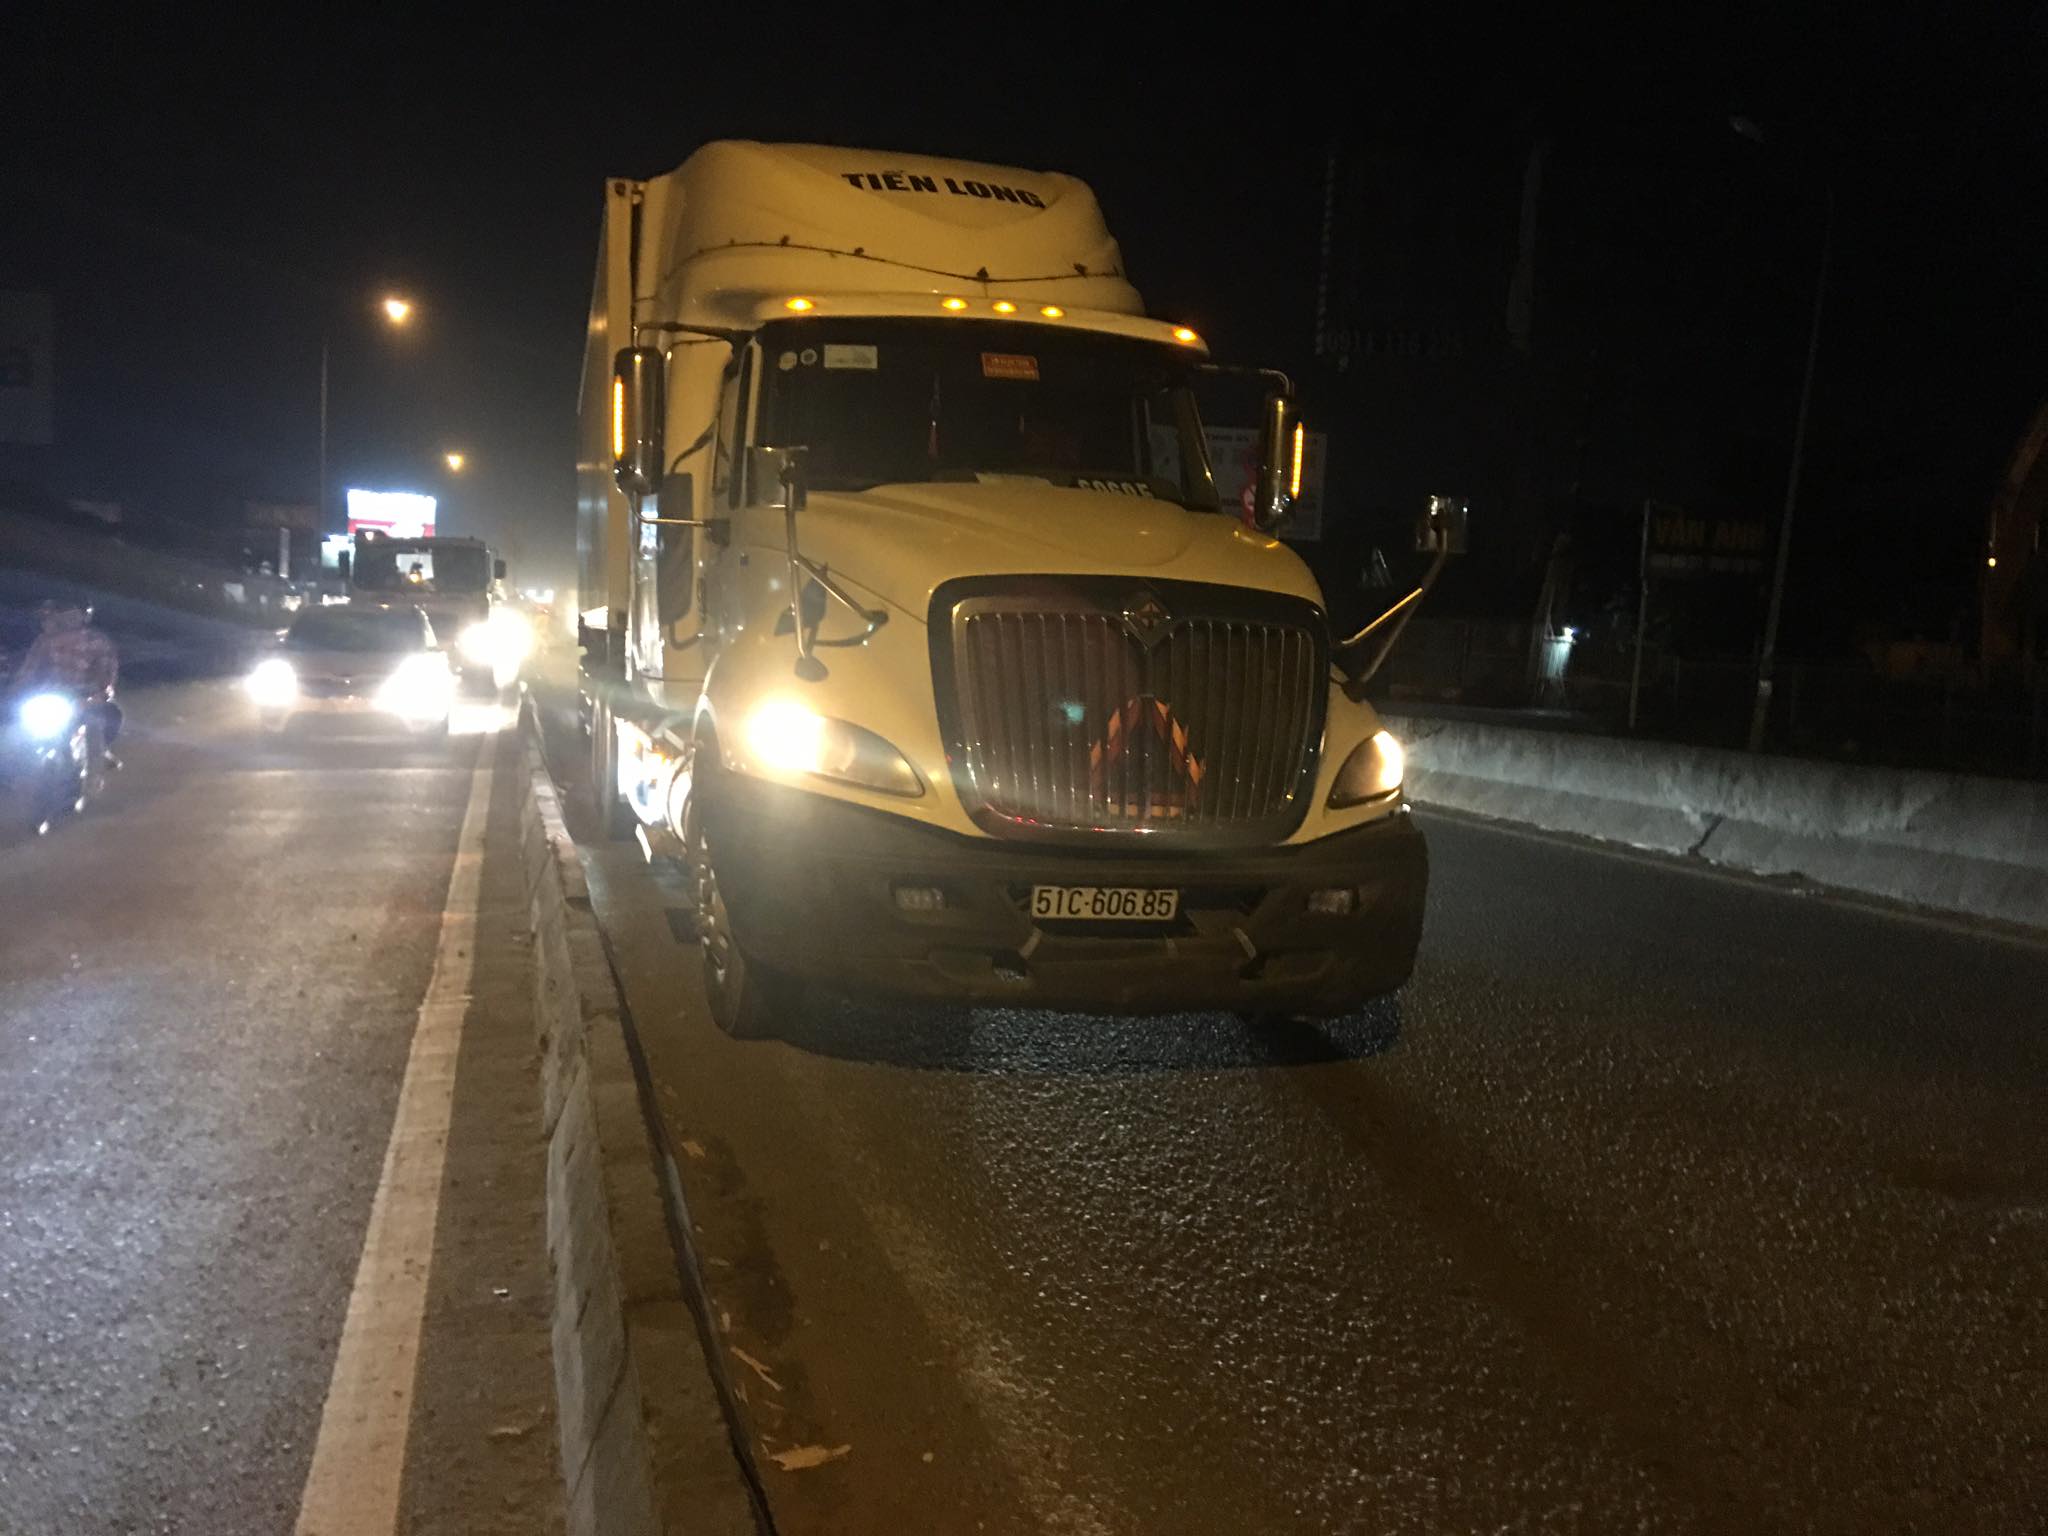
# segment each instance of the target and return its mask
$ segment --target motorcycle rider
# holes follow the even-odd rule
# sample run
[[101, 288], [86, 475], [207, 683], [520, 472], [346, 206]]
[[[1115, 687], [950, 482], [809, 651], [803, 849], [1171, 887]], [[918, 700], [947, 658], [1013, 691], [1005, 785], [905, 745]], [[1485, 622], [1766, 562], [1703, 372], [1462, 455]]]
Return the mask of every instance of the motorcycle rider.
[[91, 607], [46, 599], [38, 608], [41, 631], [17, 670], [15, 681], [21, 688], [48, 688], [69, 693], [94, 714], [101, 751], [109, 768], [118, 766], [109, 749], [121, 730], [122, 713], [113, 698], [119, 672], [118, 650], [109, 636], [93, 625]]

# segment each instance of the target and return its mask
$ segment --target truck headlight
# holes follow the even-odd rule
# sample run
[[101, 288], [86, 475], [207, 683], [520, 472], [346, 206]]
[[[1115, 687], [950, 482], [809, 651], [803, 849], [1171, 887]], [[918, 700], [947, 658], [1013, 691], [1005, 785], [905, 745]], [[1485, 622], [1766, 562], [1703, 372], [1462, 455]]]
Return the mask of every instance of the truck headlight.
[[77, 713], [77, 706], [74, 700], [60, 693], [42, 692], [27, 697], [19, 707], [18, 716], [22, 728], [31, 740], [42, 742], [56, 740], [69, 728]]
[[488, 622], [478, 621], [470, 624], [461, 631], [457, 641], [462, 658], [469, 664], [480, 667], [494, 665], [496, 653], [496, 638]]
[[438, 652], [423, 652], [407, 657], [379, 689], [375, 701], [380, 708], [409, 720], [431, 721], [445, 717], [449, 713], [454, 680], [444, 656]]
[[810, 774], [904, 797], [922, 796], [924, 783], [901, 752], [876, 734], [845, 721], [824, 716], [793, 700], [771, 700], [757, 708], [748, 718], [744, 735], [751, 758], [768, 771], [787, 775]]
[[1381, 729], [1354, 749], [1337, 774], [1328, 802], [1329, 809], [1340, 809], [1382, 799], [1400, 791], [1405, 771], [1405, 754], [1400, 742], [1389, 732]]
[[245, 680], [244, 687], [252, 701], [261, 708], [285, 708], [292, 704], [298, 692], [296, 674], [290, 662], [280, 657], [271, 657], [260, 662]]
[[509, 607], [494, 608], [488, 623], [492, 633], [496, 656], [507, 665], [521, 665], [532, 652], [534, 640], [533, 625], [523, 614]]
[[518, 612], [502, 607], [493, 610], [488, 619], [474, 622], [465, 627], [458, 636], [457, 646], [465, 662], [471, 666], [512, 669], [523, 664], [532, 650], [533, 638], [531, 625]]

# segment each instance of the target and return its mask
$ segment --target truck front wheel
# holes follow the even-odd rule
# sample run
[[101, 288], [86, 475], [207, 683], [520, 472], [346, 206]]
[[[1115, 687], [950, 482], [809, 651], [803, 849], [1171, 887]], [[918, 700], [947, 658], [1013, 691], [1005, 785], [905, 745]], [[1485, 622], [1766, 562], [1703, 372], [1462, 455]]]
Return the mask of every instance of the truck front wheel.
[[[734, 934], [714, 863], [704, 836], [700, 800], [686, 815], [688, 857], [696, 894], [696, 924], [703, 960], [703, 981], [709, 1013], [717, 1027], [736, 1040], [770, 1037], [802, 1008], [804, 988], [801, 980], [764, 964], [747, 954]], [[695, 793], [701, 794], [707, 786], [700, 780]]]

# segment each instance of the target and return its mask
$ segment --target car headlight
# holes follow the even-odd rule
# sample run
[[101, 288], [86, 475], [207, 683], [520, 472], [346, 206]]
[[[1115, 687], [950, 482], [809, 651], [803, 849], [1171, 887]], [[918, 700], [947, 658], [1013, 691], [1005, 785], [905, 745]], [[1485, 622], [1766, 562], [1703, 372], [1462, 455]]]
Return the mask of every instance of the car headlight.
[[33, 741], [50, 741], [61, 737], [76, 717], [77, 705], [73, 699], [60, 693], [44, 692], [28, 696], [19, 707], [18, 716], [22, 728]]
[[295, 671], [290, 662], [280, 657], [271, 657], [259, 663], [245, 681], [245, 689], [254, 703], [263, 708], [282, 708], [290, 705], [296, 697], [298, 689]]
[[1353, 750], [1337, 774], [1328, 802], [1329, 808], [1340, 809], [1386, 798], [1398, 792], [1403, 782], [1405, 767], [1405, 753], [1397, 739], [1388, 731], [1380, 730]]
[[876, 734], [845, 721], [824, 716], [793, 700], [770, 700], [748, 716], [744, 737], [751, 757], [764, 769], [784, 775], [810, 774], [904, 797], [922, 796], [924, 786], [915, 769], [900, 751]]
[[458, 639], [458, 648], [465, 661], [475, 666], [487, 666], [493, 663], [495, 655], [495, 639], [490, 625], [484, 621], [476, 621], [462, 630]]
[[407, 657], [379, 689], [376, 696], [377, 706], [389, 712], [412, 720], [432, 720], [445, 716], [449, 711], [453, 689], [453, 678], [444, 656], [437, 652], [424, 652]]

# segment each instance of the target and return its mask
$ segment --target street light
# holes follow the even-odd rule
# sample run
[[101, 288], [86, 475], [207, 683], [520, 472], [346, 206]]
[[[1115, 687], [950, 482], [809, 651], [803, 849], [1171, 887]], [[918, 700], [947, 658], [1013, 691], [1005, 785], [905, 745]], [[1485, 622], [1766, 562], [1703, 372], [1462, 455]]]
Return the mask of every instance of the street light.
[[466, 465], [466, 456], [460, 452], [452, 451], [444, 454], [444, 460], [448, 469], [452, 473], [461, 473]]
[[[1774, 565], [1772, 584], [1759, 656], [1756, 690], [1746, 748], [1754, 754], [1763, 748], [1772, 695], [1776, 645], [1783, 603], [1792, 529], [1803, 462], [1825, 301], [1831, 265], [1836, 219], [1836, 202], [1832, 179], [1826, 186], [1824, 225], [1793, 444]], [[1738, 116], [1729, 118], [1729, 127], [1740, 136], [1760, 145], [1766, 142], [1764, 131], [1752, 120]]]
[[[327, 481], [330, 336], [323, 330], [320, 365], [319, 408], [319, 442], [316, 522], [324, 529]], [[411, 301], [396, 295], [385, 295], [379, 306], [388, 324], [394, 328], [402, 328], [410, 322], [415, 306]]]

